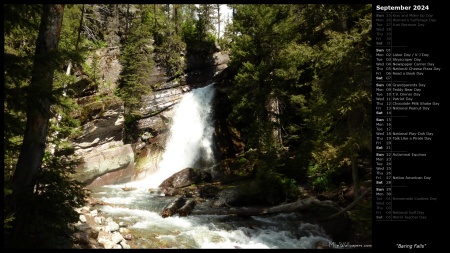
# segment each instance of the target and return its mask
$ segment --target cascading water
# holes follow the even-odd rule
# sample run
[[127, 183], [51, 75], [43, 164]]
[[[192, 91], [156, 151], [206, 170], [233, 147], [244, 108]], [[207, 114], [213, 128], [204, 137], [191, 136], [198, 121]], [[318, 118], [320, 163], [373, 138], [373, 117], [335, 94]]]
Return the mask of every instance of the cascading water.
[[101, 213], [112, 218], [117, 222], [124, 224], [134, 237], [132, 244], [134, 248], [148, 249], [169, 248], [185, 249], [208, 248], [234, 248], [308, 249], [315, 248], [318, 243], [329, 245], [330, 239], [319, 226], [303, 222], [299, 214], [282, 214], [270, 216], [242, 218], [224, 215], [193, 215], [182, 217], [175, 215], [164, 219], [161, 215], [161, 211], [165, 206], [173, 201], [175, 197], [163, 197], [155, 191], [149, 192], [148, 188], [157, 188], [161, 182], [175, 173], [187, 167], [194, 167], [198, 166], [203, 168], [214, 167], [214, 159], [212, 109], [211, 105], [215, 91], [214, 84], [201, 88], [195, 89], [185, 95], [180, 102], [174, 109], [173, 122], [165, 150], [157, 171], [139, 182], [132, 182], [124, 185], [139, 188], [134, 191], [122, 191], [123, 185], [115, 185], [103, 186], [94, 190], [91, 196], [114, 205], [106, 205], [99, 208]]
[[213, 145], [212, 139], [214, 130], [212, 119], [212, 103], [215, 91], [213, 83], [205, 87], [194, 89], [183, 97], [180, 102], [174, 109], [173, 123], [171, 127], [169, 138], [161, 161], [158, 170], [155, 175], [150, 175], [147, 181], [149, 187], [157, 187], [161, 182], [175, 173], [187, 167], [192, 167], [210, 165], [214, 164]]
[[204, 87], [195, 89], [184, 95], [180, 102], [174, 108], [174, 113], [169, 135], [166, 146], [157, 170], [139, 182], [134, 182], [129, 185], [151, 188], [156, 188], [166, 179], [175, 173], [188, 167], [206, 169], [213, 166], [215, 162], [214, 155], [213, 139], [214, 128], [212, 118], [212, 104], [215, 93], [214, 84], [210, 84]]

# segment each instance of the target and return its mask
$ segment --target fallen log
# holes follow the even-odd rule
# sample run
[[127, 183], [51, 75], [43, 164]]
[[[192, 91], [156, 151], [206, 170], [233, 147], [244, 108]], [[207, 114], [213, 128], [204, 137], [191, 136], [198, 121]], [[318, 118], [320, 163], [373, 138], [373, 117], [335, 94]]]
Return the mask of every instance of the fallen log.
[[296, 202], [270, 207], [236, 207], [227, 209], [221, 208], [216, 209], [200, 210], [194, 210], [190, 213], [193, 215], [228, 215], [249, 216], [253, 216], [273, 214], [282, 213], [287, 213], [299, 211], [304, 211], [310, 209], [314, 205], [318, 205], [325, 204], [327, 201], [320, 201], [314, 197], [310, 197]]
[[174, 215], [176, 212], [177, 214], [178, 209], [184, 205], [185, 201], [185, 199], [181, 196], [180, 196], [173, 201], [164, 208], [161, 213], [162, 217], [165, 218]]
[[179, 216], [186, 216], [190, 214], [194, 207], [195, 207], [196, 203], [193, 199], [189, 199], [191, 200], [186, 201], [185, 205], [181, 207], [178, 211]]
[[371, 192], [372, 187], [369, 187], [365, 192], [356, 199], [349, 205], [343, 209], [336, 213], [331, 215], [324, 218], [319, 219], [321, 220], [327, 220], [332, 219], [342, 214], [356, 206], [357, 203], [361, 200], [370, 192]]

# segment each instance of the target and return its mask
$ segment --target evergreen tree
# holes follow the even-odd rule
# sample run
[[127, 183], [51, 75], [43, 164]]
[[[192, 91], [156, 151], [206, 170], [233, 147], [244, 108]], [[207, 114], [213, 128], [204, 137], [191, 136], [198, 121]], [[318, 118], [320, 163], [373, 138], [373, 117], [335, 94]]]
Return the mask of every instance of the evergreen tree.
[[[123, 100], [125, 105], [126, 128], [126, 134], [130, 133], [136, 119], [143, 115], [139, 112], [141, 102], [142, 95], [149, 94], [151, 90], [150, 76], [151, 70], [154, 65], [153, 56], [154, 44], [153, 35], [151, 30], [154, 21], [151, 17], [150, 12], [154, 10], [149, 6], [140, 6], [139, 13], [131, 22], [129, 33], [121, 51], [120, 60], [122, 66], [122, 70], [120, 76], [120, 82], [118, 94]], [[128, 140], [133, 138], [127, 135]]]
[[[4, 183], [4, 191], [5, 199], [9, 198], [12, 192], [11, 179], [13, 175], [17, 161], [25, 130], [26, 106], [26, 91], [32, 71], [32, 56], [34, 52], [39, 26], [40, 16], [42, 9], [42, 5], [24, 5], [4, 4], [4, 11], [4, 94]], [[5, 235], [11, 234], [11, 223], [14, 219], [15, 210], [5, 203]]]
[[179, 11], [180, 7], [179, 5], [173, 5], [167, 6], [166, 4], [166, 9], [171, 10], [171, 14], [164, 17], [167, 21], [155, 27], [152, 31], [154, 37], [157, 38], [155, 44], [155, 54], [154, 58], [157, 65], [163, 68], [169, 78], [179, 77], [185, 71], [185, 63], [181, 55], [185, 53], [186, 45], [182, 40], [182, 38], [178, 31], [178, 27], [176, 24], [180, 22], [181, 14]]
[[61, 29], [64, 5], [44, 5], [41, 20], [40, 30], [36, 45], [36, 49], [29, 94], [27, 98], [27, 123], [21, 151], [13, 178], [13, 195], [15, 200], [19, 200], [23, 193], [25, 195], [32, 193], [36, 176], [42, 161], [47, 134], [50, 115], [51, 94], [54, 74], [55, 62], [50, 60], [55, 58], [55, 56], [49, 58], [49, 55], [56, 55], [59, 37], [59, 32]]
[[280, 127], [278, 121], [280, 112], [279, 101], [284, 85], [281, 80], [277, 80], [275, 71], [278, 67], [277, 58], [280, 52], [286, 45], [286, 35], [290, 33], [288, 29], [289, 5], [235, 5], [236, 12], [232, 25], [233, 41], [230, 67], [238, 70], [235, 79], [235, 86], [230, 96], [234, 104], [232, 117], [242, 131], [247, 141], [248, 148], [258, 148], [264, 150], [269, 150], [278, 146], [280, 141], [273, 133], [274, 129]]
[[[213, 53], [214, 45], [216, 39], [214, 33], [214, 27], [212, 24], [211, 16], [213, 12], [211, 5], [202, 4], [197, 8], [194, 6], [189, 5], [186, 19], [183, 24], [182, 40], [186, 45], [186, 51], [187, 65], [196, 67], [198, 63], [206, 63], [211, 60], [211, 57]], [[195, 13], [197, 13], [197, 18], [195, 18]]]
[[358, 160], [364, 150], [370, 148], [371, 130], [371, 99], [370, 88], [371, 72], [370, 41], [371, 27], [371, 6], [362, 4], [344, 5], [311, 4], [309, 5], [233, 5], [234, 18], [230, 31], [233, 41], [230, 67], [236, 72], [233, 89], [228, 97], [233, 105], [229, 119], [240, 130], [248, 148], [283, 153], [280, 147], [285, 147], [289, 150], [291, 159], [297, 161], [297, 169], [293, 168], [291, 163], [287, 163], [279, 169], [298, 179], [295, 175], [303, 175], [307, 168], [318, 190], [332, 185], [331, 176], [351, 167], [356, 190], [358, 179]]
[[[59, 30], [68, 30], [61, 28], [64, 9], [63, 5], [20, 5], [20, 9], [15, 6], [8, 6], [8, 16], [4, 16], [8, 28], [5, 32], [5, 57], [10, 60], [5, 66], [5, 118], [11, 119], [5, 127], [5, 248], [42, 248], [71, 247], [71, 230], [67, 225], [76, 221], [78, 216], [74, 208], [83, 205], [86, 196], [81, 184], [71, 178], [78, 161], [72, 156], [73, 150], [67, 140], [70, 135], [75, 134], [78, 122], [69, 116], [76, 105], [71, 98], [63, 96], [64, 86], [71, 81], [64, 73], [64, 64], [70, 58], [77, 60], [70, 48], [58, 49]], [[22, 45], [14, 43], [13, 34], [26, 30], [22, 37]], [[24, 55], [28, 54], [35, 49], [34, 62]], [[62, 119], [57, 122], [53, 120], [56, 115], [63, 115]], [[16, 155], [20, 144], [22, 148], [19, 156]], [[27, 19], [32, 22], [16, 22], [22, 19]], [[57, 238], [58, 244], [47, 238]], [[28, 47], [23, 47], [24, 43], [30, 43]], [[24, 95], [18, 93], [14, 90], [20, 90]], [[22, 65], [21, 71], [15, 68]], [[34, 25], [41, 23], [39, 29]]]
[[335, 17], [333, 25], [334, 29], [325, 29], [326, 42], [316, 49], [316, 64], [315, 68], [316, 78], [311, 84], [316, 91], [312, 99], [321, 103], [311, 103], [312, 114], [316, 116], [316, 120], [310, 121], [320, 124], [315, 126], [318, 130], [319, 136], [316, 143], [317, 150], [313, 153], [316, 165], [316, 171], [327, 174], [340, 169], [351, 167], [356, 198], [359, 192], [358, 160], [363, 152], [371, 149], [371, 82], [372, 64], [370, 47], [371, 41], [371, 5], [336, 5], [331, 10]]

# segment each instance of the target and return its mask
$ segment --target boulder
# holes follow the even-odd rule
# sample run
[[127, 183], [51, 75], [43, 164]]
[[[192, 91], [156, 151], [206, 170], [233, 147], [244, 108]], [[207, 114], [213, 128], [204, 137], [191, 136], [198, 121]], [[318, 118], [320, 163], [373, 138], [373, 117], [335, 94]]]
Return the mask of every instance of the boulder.
[[163, 181], [159, 186], [161, 188], [180, 188], [188, 186], [192, 184], [196, 184], [202, 182], [211, 182], [212, 178], [210, 173], [205, 171], [202, 171], [198, 169], [190, 168], [186, 168], [174, 174], [170, 177]]

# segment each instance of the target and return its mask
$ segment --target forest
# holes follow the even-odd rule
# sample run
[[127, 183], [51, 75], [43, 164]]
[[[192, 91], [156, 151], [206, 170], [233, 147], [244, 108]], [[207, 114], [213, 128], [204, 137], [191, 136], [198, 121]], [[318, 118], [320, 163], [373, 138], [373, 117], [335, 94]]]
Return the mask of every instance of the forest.
[[[66, 225], [78, 221], [78, 214], [73, 210], [84, 205], [88, 194], [82, 183], [72, 178], [80, 159], [75, 154], [71, 141], [79, 135], [83, 121], [82, 108], [74, 88], [78, 83], [76, 72], [81, 72], [89, 77], [89, 86], [111, 90], [106, 96], [113, 96], [124, 103], [127, 136], [132, 136], [132, 125], [138, 119], [143, 116], [140, 111], [142, 94], [151, 94], [156, 84], [149, 82], [149, 67], [161, 66], [169, 77], [180, 78], [187, 69], [187, 63], [180, 60], [180, 55], [193, 55], [206, 58], [211, 55], [210, 46], [216, 44], [231, 57], [226, 71], [229, 75], [227, 100], [228, 107], [220, 115], [239, 135], [246, 152], [241, 157], [228, 157], [225, 162], [234, 166], [238, 173], [247, 173], [253, 176], [257, 186], [252, 190], [254, 195], [265, 196], [259, 200], [275, 205], [284, 201], [292, 202], [302, 198], [297, 186], [305, 185], [318, 194], [330, 193], [346, 186], [353, 191], [351, 199], [344, 207], [363, 194], [362, 189], [371, 187], [372, 125], [372, 4], [227, 4], [233, 16], [227, 17], [222, 13], [219, 4], [4, 4], [4, 234], [5, 248], [70, 248], [72, 230]], [[102, 75], [96, 63], [96, 51], [102, 48], [120, 48], [120, 82], [116, 84], [101, 83]], [[371, 199], [354, 207], [355, 220], [371, 220]], [[59, 238], [60, 246], [46, 238]], [[123, 141], [133, 142], [131, 137]]]

